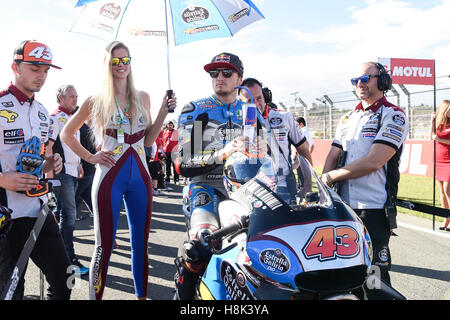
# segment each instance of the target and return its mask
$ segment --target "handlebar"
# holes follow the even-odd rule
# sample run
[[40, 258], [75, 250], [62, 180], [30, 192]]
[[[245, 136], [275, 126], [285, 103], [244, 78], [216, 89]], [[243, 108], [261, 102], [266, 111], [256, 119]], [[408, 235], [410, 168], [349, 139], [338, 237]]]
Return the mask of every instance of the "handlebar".
[[245, 216], [241, 216], [238, 222], [222, 228], [212, 233], [205, 236], [204, 240], [209, 243], [212, 241], [221, 239], [226, 236], [231, 234], [241, 229], [248, 227], [249, 220], [249, 216], [247, 215], [243, 215]]

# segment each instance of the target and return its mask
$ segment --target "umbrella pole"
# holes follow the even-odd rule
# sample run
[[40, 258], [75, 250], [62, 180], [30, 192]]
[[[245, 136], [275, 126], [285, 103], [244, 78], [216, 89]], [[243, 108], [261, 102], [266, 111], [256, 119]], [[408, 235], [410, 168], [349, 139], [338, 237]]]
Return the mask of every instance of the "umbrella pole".
[[[165, 6], [165, 14], [166, 34], [166, 43], [167, 59], [167, 63], [168, 83], [168, 89], [167, 91], [168, 95], [168, 99], [171, 99], [173, 92], [171, 84], [171, 80], [170, 63], [170, 52], [169, 43], [168, 24], [167, 4], [167, 0], [164, 0]], [[169, 109], [170, 114], [171, 113], [175, 111], [170, 109]]]
[[[170, 63], [170, 52], [169, 43], [168, 24], [167, 4], [167, 0], [164, 0], [165, 6], [165, 14], [166, 34], [166, 43], [167, 59], [167, 63], [168, 83], [168, 98], [169, 100], [172, 96], [173, 92], [171, 84], [171, 80]], [[169, 108], [169, 112], [174, 112], [174, 110], [170, 110]]]

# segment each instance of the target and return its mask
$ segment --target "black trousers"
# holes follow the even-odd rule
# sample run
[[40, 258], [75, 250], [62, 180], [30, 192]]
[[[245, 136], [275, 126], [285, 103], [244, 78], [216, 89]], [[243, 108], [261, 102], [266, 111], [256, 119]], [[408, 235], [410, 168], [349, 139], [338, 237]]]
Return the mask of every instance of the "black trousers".
[[167, 153], [166, 156], [166, 162], [165, 160], [166, 166], [166, 173], [165, 180], [168, 182], [170, 180], [172, 168], [173, 167], [174, 176], [174, 180], [175, 182], [179, 180], [179, 176], [175, 169], [175, 165], [173, 161], [172, 156], [174, 155], [173, 151], [172, 153]]
[[[71, 291], [69, 287], [68, 279], [72, 274], [68, 268], [71, 264], [64, 245], [59, 229], [58, 225], [53, 214], [49, 213], [43, 226], [30, 257], [35, 264], [41, 269], [49, 285], [47, 296], [48, 299], [57, 300], [69, 300]], [[0, 240], [0, 289], [2, 292], [10, 277], [28, 237], [37, 219], [24, 217], [13, 220], [12, 227], [6, 237]], [[24, 288], [26, 267], [20, 279], [15, 292], [12, 298], [14, 300], [22, 300], [24, 295]]]
[[381, 279], [388, 284], [391, 285], [390, 277], [388, 272], [391, 268], [391, 256], [389, 248], [390, 232], [388, 220], [384, 209], [354, 209], [354, 210], [363, 222], [368, 231], [371, 238], [373, 250], [373, 257], [372, 264], [380, 268]]

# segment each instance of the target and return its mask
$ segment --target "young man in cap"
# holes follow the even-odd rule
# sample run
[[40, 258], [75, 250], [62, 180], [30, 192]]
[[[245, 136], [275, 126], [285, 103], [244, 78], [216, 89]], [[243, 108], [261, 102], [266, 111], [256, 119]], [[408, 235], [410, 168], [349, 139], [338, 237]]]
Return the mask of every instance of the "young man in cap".
[[[177, 291], [180, 299], [192, 299], [196, 282], [199, 277], [204, 270], [210, 258], [210, 254], [200, 242], [203, 233], [217, 230], [220, 226], [217, 209], [218, 202], [228, 197], [222, 179], [223, 165], [227, 157], [237, 150], [242, 150], [243, 143], [240, 138], [242, 131], [242, 102], [237, 99], [237, 87], [241, 84], [244, 70], [243, 65], [238, 56], [228, 53], [221, 53], [213, 58], [211, 63], [205, 65], [204, 69], [211, 77], [214, 94], [209, 97], [188, 103], [183, 109], [178, 119], [180, 172], [183, 176], [191, 178], [189, 189], [189, 195], [191, 220], [189, 222], [189, 240], [182, 249], [182, 257], [177, 258], [180, 263], [180, 270], [176, 280]], [[197, 256], [192, 258], [194, 252], [198, 252]]]
[[[42, 143], [47, 144], [50, 120], [47, 109], [41, 104], [35, 100], [35, 92], [39, 92], [46, 80], [49, 68], [60, 68], [52, 64], [52, 53], [47, 45], [34, 41], [23, 41], [15, 50], [12, 68], [16, 81], [0, 94], [0, 204], [13, 210], [12, 215], [12, 226], [8, 233], [0, 239], [0, 291], [4, 289], [28, 237], [38, 217], [42, 201], [46, 201], [45, 197], [29, 197], [22, 192], [35, 188], [39, 180], [36, 176], [26, 173], [17, 172], [16, 163], [23, 143], [36, 136]], [[33, 261], [43, 272], [49, 284], [48, 299], [69, 299], [71, 291], [68, 287], [67, 280], [70, 275], [67, 271], [70, 264], [57, 224], [52, 214], [48, 214], [30, 257]], [[59, 154], [45, 157], [42, 173], [54, 170], [57, 174], [62, 168], [62, 162]], [[24, 292], [24, 272], [11, 299], [22, 299]]]

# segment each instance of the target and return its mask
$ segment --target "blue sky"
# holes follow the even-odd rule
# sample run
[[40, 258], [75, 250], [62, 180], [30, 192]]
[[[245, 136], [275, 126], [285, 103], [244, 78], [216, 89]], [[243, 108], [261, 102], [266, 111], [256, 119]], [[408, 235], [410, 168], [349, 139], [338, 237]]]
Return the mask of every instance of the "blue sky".
[[[436, 59], [437, 76], [450, 74], [450, 0], [318, 0], [314, 1], [292, 0], [254, 0], [266, 18], [238, 32], [233, 38], [205, 40], [171, 48], [171, 65], [172, 87], [178, 93], [179, 109], [188, 101], [210, 95], [212, 82], [202, 68], [215, 54], [226, 51], [240, 55], [245, 67], [245, 77], [256, 77], [272, 89], [275, 102], [292, 99], [291, 93], [297, 91], [306, 103], [310, 103], [325, 93], [348, 91], [352, 89], [348, 79], [354, 76], [362, 62], [375, 60], [379, 57]], [[7, 86], [13, 77], [10, 67], [13, 50], [22, 39], [34, 39], [44, 42], [53, 50], [55, 64], [62, 66], [64, 70], [51, 70], [46, 85], [36, 96], [50, 110], [56, 107], [55, 92], [60, 84], [73, 83], [78, 90], [80, 103], [99, 88], [101, 80], [101, 62], [106, 41], [68, 32], [76, 16], [74, 8], [76, 0], [17, 0], [12, 1], [2, 1], [0, 25], [2, 32], [2, 43], [0, 73], [0, 84], [2, 88]], [[136, 87], [150, 93], [152, 101], [152, 113], [156, 115], [164, 90], [168, 87], [164, 46], [152, 47], [142, 46], [131, 46]]]

